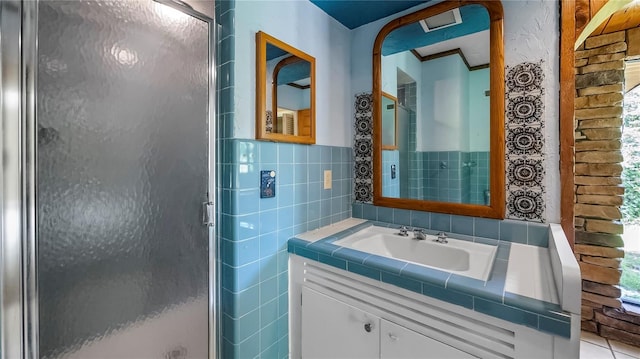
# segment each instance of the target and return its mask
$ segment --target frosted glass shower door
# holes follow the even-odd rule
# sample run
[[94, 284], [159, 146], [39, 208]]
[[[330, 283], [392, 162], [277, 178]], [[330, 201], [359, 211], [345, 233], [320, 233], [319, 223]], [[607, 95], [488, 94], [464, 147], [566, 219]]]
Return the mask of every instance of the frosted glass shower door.
[[202, 203], [207, 202], [209, 134], [209, 23], [148, 0], [130, 1], [40, 1], [38, 7], [37, 123], [38, 127], [37, 172], [37, 269], [39, 313], [39, 354], [45, 358], [204, 358], [208, 356], [209, 229], [202, 222]]

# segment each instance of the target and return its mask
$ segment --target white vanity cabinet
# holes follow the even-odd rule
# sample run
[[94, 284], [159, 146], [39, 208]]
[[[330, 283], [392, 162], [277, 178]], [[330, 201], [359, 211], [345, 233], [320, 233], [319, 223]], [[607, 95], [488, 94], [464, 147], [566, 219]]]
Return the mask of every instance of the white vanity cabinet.
[[381, 320], [380, 339], [380, 358], [409, 359], [423, 357], [440, 358], [444, 359], [449, 358], [475, 358], [475, 357], [459, 350], [399, 325], [385, 320]]
[[[290, 357], [295, 359], [322, 358], [478, 358], [512, 359], [531, 358], [579, 358], [579, 347], [574, 345], [571, 339], [553, 335], [491, 316], [451, 303], [427, 296], [295, 255], [290, 255], [289, 268], [289, 293]], [[572, 332], [579, 341], [579, 314], [572, 321]]]
[[302, 358], [379, 358], [380, 318], [371, 314], [308, 288], [303, 288], [302, 295], [302, 330], [301, 334], [302, 346]]
[[317, 358], [392, 358], [396, 359], [424, 357], [443, 358], [473, 358], [473, 356], [387, 320], [378, 317], [372, 314], [331, 297], [303, 286], [301, 311], [302, 319], [302, 358], [308, 359]]

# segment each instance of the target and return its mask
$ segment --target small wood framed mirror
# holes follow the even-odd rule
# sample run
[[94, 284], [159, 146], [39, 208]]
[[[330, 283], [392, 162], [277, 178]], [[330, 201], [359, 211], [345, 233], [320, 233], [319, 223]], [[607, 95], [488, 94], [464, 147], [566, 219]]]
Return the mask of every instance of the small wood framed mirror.
[[256, 37], [256, 139], [263, 140], [304, 144], [315, 144], [315, 58], [263, 32], [257, 32]]

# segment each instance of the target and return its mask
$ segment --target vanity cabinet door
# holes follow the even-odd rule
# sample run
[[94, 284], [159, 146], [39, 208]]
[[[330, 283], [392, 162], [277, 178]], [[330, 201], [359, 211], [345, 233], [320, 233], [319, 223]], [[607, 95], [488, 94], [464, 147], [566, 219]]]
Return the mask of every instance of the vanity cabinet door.
[[421, 358], [474, 358], [476, 357], [406, 328], [385, 320], [381, 320], [381, 331], [380, 358], [398, 359]]
[[306, 359], [317, 358], [379, 358], [380, 318], [308, 288], [304, 287], [302, 291], [302, 358]]

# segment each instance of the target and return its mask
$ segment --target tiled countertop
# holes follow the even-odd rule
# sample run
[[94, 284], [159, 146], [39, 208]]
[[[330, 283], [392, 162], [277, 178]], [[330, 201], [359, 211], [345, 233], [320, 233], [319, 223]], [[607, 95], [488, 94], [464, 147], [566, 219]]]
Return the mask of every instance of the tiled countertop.
[[[570, 314], [563, 311], [558, 303], [549, 302], [505, 291], [511, 243], [489, 239], [475, 238], [476, 242], [499, 246], [493, 268], [488, 280], [483, 281], [398, 260], [367, 253], [333, 244], [337, 240], [341, 239], [372, 225], [384, 227], [396, 226], [387, 223], [349, 219], [333, 226], [300, 235], [289, 240], [288, 252], [376, 280], [394, 285], [488, 315], [555, 335], [570, 338]], [[454, 233], [451, 238], [459, 238]]]

